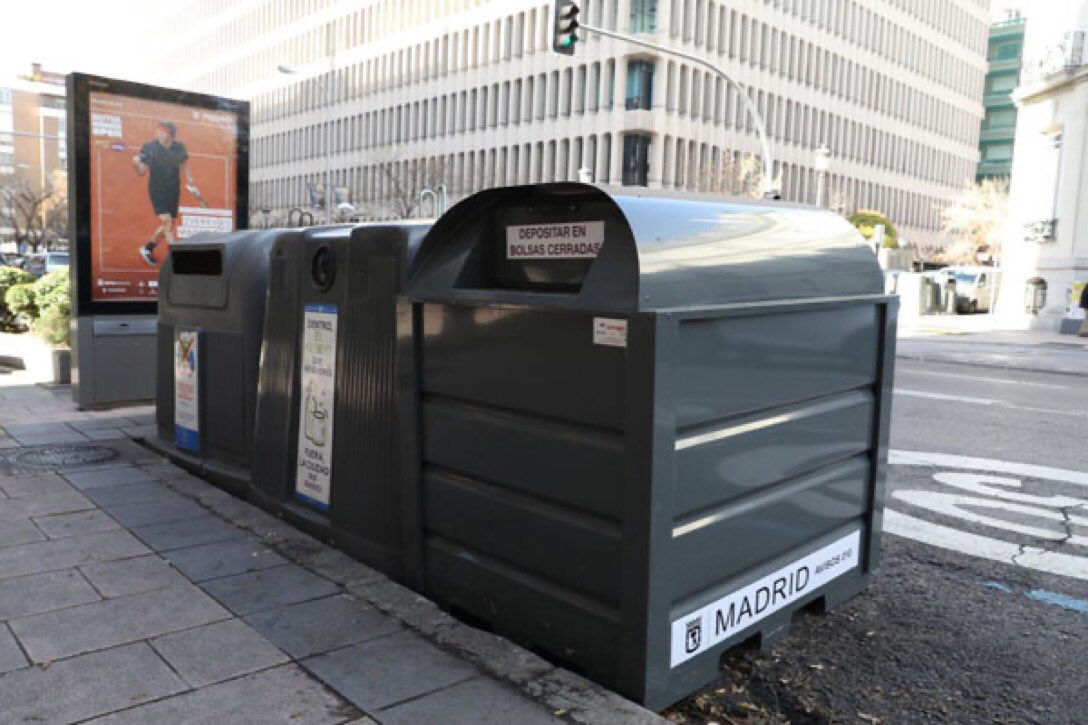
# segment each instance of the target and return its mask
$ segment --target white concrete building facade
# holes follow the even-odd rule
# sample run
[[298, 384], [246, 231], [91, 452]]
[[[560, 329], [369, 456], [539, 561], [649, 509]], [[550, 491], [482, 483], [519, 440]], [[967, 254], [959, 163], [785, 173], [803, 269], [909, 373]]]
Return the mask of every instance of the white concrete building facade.
[[[590, 168], [594, 181], [663, 188], [740, 191], [755, 184], [744, 156], [760, 152], [753, 127], [734, 91], [713, 74], [675, 58], [584, 34], [573, 58], [550, 52], [552, 3], [539, 0], [189, 0], [165, 18], [144, 76], [155, 82], [249, 99], [253, 101], [252, 206], [280, 210], [309, 203], [305, 184], [323, 180], [326, 116], [332, 124], [333, 185], [349, 188], [357, 204], [375, 216], [391, 215], [423, 186], [445, 183], [454, 199], [487, 186], [578, 178], [578, 168]], [[815, 149], [824, 143], [832, 150], [825, 203], [841, 209], [876, 208], [890, 215], [906, 238], [928, 241], [938, 232], [941, 202], [975, 174], [989, 13], [987, 0], [587, 0], [581, 3], [584, 22], [636, 33], [713, 61], [747, 88], [767, 122], [777, 181], [786, 200], [816, 201]], [[331, 103], [325, 103], [325, 79], [331, 78]], [[279, 65], [292, 66], [297, 74], [278, 73]]]
[[[1019, 109], [1010, 190], [1008, 223], [1002, 256], [1002, 287], [997, 312], [1023, 327], [1056, 330], [1063, 326], [1063, 321], [1080, 316], [1072, 296], [1088, 281], [1088, 52], [1085, 51], [1086, 31], [1088, 31], [1088, 0], [1063, 0], [1026, 7], [1027, 28], [1021, 84], [1012, 95]], [[1045, 288], [1045, 302], [1033, 311], [1028, 289]], [[1065, 321], [1064, 326], [1069, 331], [1080, 325]], [[1043, 294], [1033, 298], [1042, 303]]]

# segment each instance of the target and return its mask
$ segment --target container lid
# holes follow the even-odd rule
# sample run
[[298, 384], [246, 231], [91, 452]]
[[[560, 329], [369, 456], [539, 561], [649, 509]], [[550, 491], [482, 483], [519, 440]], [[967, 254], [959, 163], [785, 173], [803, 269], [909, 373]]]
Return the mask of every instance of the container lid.
[[418, 301], [499, 302], [580, 309], [638, 311], [794, 300], [883, 295], [883, 279], [875, 256], [859, 233], [846, 220], [828, 210], [782, 202], [566, 183], [488, 189], [465, 199], [443, 215], [423, 241], [405, 296]]

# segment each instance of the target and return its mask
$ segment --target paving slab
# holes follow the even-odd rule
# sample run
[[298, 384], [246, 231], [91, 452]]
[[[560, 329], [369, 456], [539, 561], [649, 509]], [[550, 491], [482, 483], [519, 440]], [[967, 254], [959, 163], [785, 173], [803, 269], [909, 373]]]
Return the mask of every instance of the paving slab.
[[58, 491], [38, 496], [26, 496], [6, 499], [0, 502], [0, 518], [41, 516], [50, 514], [65, 513], [82, 510], [88, 510], [94, 508], [93, 503], [73, 489], [68, 491]]
[[91, 721], [96, 725], [145, 725], [149, 723], [185, 723], [189, 725], [277, 725], [320, 725], [345, 722], [356, 718], [361, 714], [309, 677], [295, 665], [285, 665], [280, 667], [222, 683]]
[[117, 503], [102, 506], [113, 518], [128, 528], [198, 518], [207, 515], [207, 511], [191, 501], [179, 497], [167, 491], [161, 499], [143, 501], [131, 503]]
[[289, 657], [241, 620], [231, 619], [156, 638], [150, 641], [155, 650], [193, 687], [200, 687], [264, 669], [289, 661]]
[[77, 431], [70, 430], [63, 432], [52, 434], [21, 434], [12, 436], [17, 442], [24, 446], [47, 445], [70, 443], [84, 443], [88, 441], [87, 437]]
[[82, 432], [88, 440], [95, 441], [107, 441], [120, 440], [126, 438], [125, 432], [118, 428], [102, 428]]
[[29, 665], [18, 644], [8, 628], [3, 622], [0, 622], [0, 674], [26, 667]]
[[242, 616], [266, 610], [333, 595], [340, 591], [337, 585], [293, 564], [285, 565], [213, 580], [205, 583], [202, 588], [238, 616]]
[[0, 703], [4, 703], [3, 722], [41, 722], [50, 723], [71, 722], [104, 714], [185, 690], [187, 686], [155, 653], [145, 642], [88, 654], [52, 664], [48, 669], [31, 667], [0, 675]]
[[68, 513], [56, 514], [34, 517], [33, 521], [49, 538], [54, 539], [63, 538], [119, 529], [119, 524], [101, 511], [92, 509]]
[[209, 514], [202, 517], [151, 525], [133, 527], [131, 531], [153, 549], [160, 552], [240, 538], [251, 539], [250, 535], [237, 527]]
[[478, 677], [378, 712], [382, 725], [415, 725], [419, 723], [442, 723], [446, 725], [506, 725], [510, 723], [521, 725], [556, 725], [563, 721], [541, 706], [529, 700], [514, 690], [486, 677]]
[[42, 662], [127, 643], [229, 618], [229, 613], [194, 586], [187, 584], [98, 602], [56, 611], [11, 620], [8, 625], [33, 661]]
[[100, 597], [86, 580], [74, 569], [65, 569], [9, 579], [0, 580], [0, 620], [7, 620], [22, 616], [41, 613], [76, 605], [98, 601]]
[[391, 618], [344, 595], [337, 595], [247, 616], [245, 620], [265, 637], [295, 658], [301, 658], [395, 633], [402, 627]]
[[343, 696], [367, 712], [373, 712], [479, 676], [479, 671], [467, 663], [439, 649], [414, 633], [405, 631], [389, 636], [362, 643], [304, 660], [302, 664]]
[[55, 474], [41, 474], [41, 475], [17, 477], [0, 477], [0, 487], [11, 499], [25, 496], [38, 496], [50, 494], [71, 492], [75, 490], [67, 481]]
[[62, 475], [74, 486], [80, 489], [87, 489], [100, 486], [113, 486], [122, 484], [146, 482], [154, 480], [149, 473], [133, 465], [127, 464], [121, 464], [84, 470], [68, 471]]
[[84, 433], [105, 429], [120, 429], [131, 424], [124, 416], [111, 416], [109, 417], [99, 417], [69, 421], [68, 425], [74, 429]]
[[0, 579], [53, 570], [73, 567], [98, 561], [108, 561], [146, 554], [150, 551], [127, 531], [112, 531], [70, 538], [43, 541], [0, 548]]
[[[30, 518], [18, 515], [0, 514], [0, 547], [6, 547], [29, 542], [41, 541], [47, 538], [43, 532], [38, 528]], [[10, 500], [0, 501], [0, 507]]]
[[82, 493], [88, 499], [99, 506], [126, 504], [147, 501], [158, 500], [175, 495], [160, 482], [149, 482], [122, 484], [85, 489]]
[[249, 538], [214, 543], [172, 550], [163, 554], [190, 579], [197, 582], [285, 564], [286, 560], [256, 539]]
[[104, 597], [113, 598], [175, 586], [186, 585], [189, 581], [167, 561], [156, 555], [149, 555], [109, 562], [99, 562], [80, 567], [80, 571]]
[[73, 429], [63, 422], [46, 422], [44, 423], [12, 423], [3, 425], [4, 430], [9, 436], [14, 437], [36, 435], [54, 435], [72, 432]]

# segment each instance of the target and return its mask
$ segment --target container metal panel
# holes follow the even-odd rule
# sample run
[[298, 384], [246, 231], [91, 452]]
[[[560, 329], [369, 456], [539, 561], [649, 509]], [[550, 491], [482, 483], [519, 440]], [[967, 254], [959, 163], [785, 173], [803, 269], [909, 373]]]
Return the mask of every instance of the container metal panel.
[[872, 384], [876, 378], [879, 332], [875, 305], [856, 305], [769, 315], [755, 315], [686, 321], [682, 324], [675, 356], [676, 404], [677, 425], [680, 430], [786, 404], [795, 403]]
[[625, 350], [593, 344], [593, 319], [584, 315], [559, 312], [549, 314], [506, 307], [424, 305], [421, 338], [421, 390], [424, 395], [430, 394], [609, 429], [620, 429], [624, 408], [622, 366]]
[[[672, 591], [677, 602], [704, 591], [716, 583], [733, 578], [771, 558], [797, 547], [862, 515], [867, 505], [867, 483], [872, 464], [867, 456], [859, 456], [815, 473], [788, 480], [727, 504], [702, 511], [675, 522], [672, 534]], [[721, 556], [708, 556], [707, 552], [723, 552]]]
[[611, 605], [618, 603], [619, 579], [620, 532], [615, 523], [588, 516], [569, 508], [507, 491], [500, 486], [429, 468], [424, 473], [424, 517], [426, 529], [473, 551], [483, 553], [516, 569]]
[[612, 682], [616, 675], [619, 646], [617, 611], [500, 562], [431, 535], [425, 543], [426, 592], [457, 614], [467, 614], [473, 619], [484, 620], [495, 633], [508, 638], [531, 650], [542, 652], [599, 681]]
[[[503, 487], [548, 501], [560, 502], [592, 514], [615, 520], [620, 518], [623, 489], [623, 440], [618, 434], [565, 422], [513, 413], [431, 396], [423, 402], [421, 414], [426, 435], [422, 442], [424, 460], [429, 464], [486, 480], [503, 482]], [[480, 455], [479, 441], [487, 441], [486, 446], [497, 455]], [[525, 460], [536, 460], [532, 466], [523, 465]]]
[[870, 450], [874, 399], [869, 387], [786, 406], [773, 408], [701, 428], [690, 429], [676, 444], [676, 489], [673, 502], [673, 513], [679, 517], [753, 493], [784, 480], [802, 475]]

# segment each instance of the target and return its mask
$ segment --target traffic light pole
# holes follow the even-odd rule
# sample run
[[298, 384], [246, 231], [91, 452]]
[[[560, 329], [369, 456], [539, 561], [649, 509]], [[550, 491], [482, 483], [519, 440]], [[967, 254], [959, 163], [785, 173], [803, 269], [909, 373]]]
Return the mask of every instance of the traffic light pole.
[[749, 96], [745, 88], [714, 64], [698, 56], [662, 45], [644, 40], [625, 33], [621, 33], [578, 22], [578, 29], [587, 31], [680, 58], [708, 69], [719, 76], [736, 89], [753, 121], [762, 150], [763, 176], [762, 193], [765, 198], [775, 197], [773, 173], [773, 162], [768, 138], [764, 121]]

